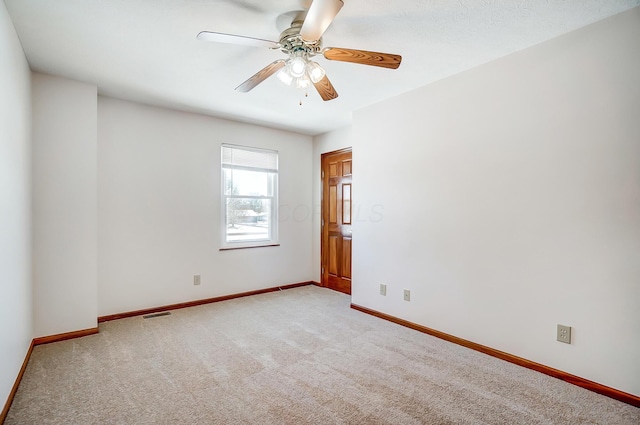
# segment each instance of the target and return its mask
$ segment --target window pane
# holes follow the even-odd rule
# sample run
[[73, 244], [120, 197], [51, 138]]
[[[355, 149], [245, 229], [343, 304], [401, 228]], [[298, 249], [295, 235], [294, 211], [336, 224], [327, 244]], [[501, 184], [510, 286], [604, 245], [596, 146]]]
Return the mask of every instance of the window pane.
[[221, 172], [222, 182], [221, 211], [221, 249], [230, 249], [277, 244], [278, 236], [278, 199], [278, 151], [223, 144], [221, 148]]
[[269, 220], [271, 216], [271, 199], [239, 198], [227, 198], [226, 229], [226, 242], [251, 241], [270, 240], [269, 227]]
[[224, 169], [225, 195], [256, 196], [272, 196], [273, 192], [271, 183], [274, 179], [270, 178], [271, 173], [232, 169]]

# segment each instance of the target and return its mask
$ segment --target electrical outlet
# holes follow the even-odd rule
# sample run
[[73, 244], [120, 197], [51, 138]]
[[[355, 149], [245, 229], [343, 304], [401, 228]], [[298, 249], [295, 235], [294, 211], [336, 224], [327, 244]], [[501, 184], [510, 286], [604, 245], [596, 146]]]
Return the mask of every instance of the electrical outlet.
[[193, 282], [194, 285], [200, 285], [201, 283], [201, 275], [194, 275]]
[[380, 284], [380, 295], [385, 296], [386, 296], [387, 285], [385, 284]]
[[406, 301], [410, 301], [410, 290], [405, 289], [404, 292], [404, 300]]
[[571, 327], [558, 324], [557, 327], [557, 341], [569, 344], [571, 344]]

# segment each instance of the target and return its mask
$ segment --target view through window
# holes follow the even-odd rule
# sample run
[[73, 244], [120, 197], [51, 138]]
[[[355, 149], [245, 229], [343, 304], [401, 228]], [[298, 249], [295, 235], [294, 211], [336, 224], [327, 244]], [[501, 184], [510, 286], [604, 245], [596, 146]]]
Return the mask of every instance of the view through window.
[[221, 153], [222, 163], [222, 186], [223, 248], [260, 246], [273, 244], [277, 243], [277, 210], [278, 202], [277, 198], [278, 178], [278, 152], [241, 146], [223, 144]]

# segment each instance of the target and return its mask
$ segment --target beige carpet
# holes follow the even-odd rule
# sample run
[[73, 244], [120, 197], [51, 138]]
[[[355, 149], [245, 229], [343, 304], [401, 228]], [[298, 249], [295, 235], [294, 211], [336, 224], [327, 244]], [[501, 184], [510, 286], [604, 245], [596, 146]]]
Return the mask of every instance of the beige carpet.
[[576, 424], [640, 425], [640, 409], [523, 368], [350, 309], [348, 296], [313, 286], [305, 287], [174, 311], [171, 315], [151, 319], [131, 318], [101, 324], [100, 334], [36, 347], [7, 418], [6, 425], [21, 424], [528, 424]]

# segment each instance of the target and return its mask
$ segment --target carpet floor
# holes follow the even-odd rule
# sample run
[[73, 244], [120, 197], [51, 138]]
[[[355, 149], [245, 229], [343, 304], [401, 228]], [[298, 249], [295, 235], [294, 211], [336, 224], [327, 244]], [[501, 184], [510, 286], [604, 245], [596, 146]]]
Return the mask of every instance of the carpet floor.
[[640, 409], [547, 376], [351, 309], [350, 297], [320, 287], [304, 287], [172, 311], [171, 315], [147, 319], [137, 317], [102, 323], [99, 334], [35, 347], [5, 424], [428, 424], [565, 424], [640, 425]]

